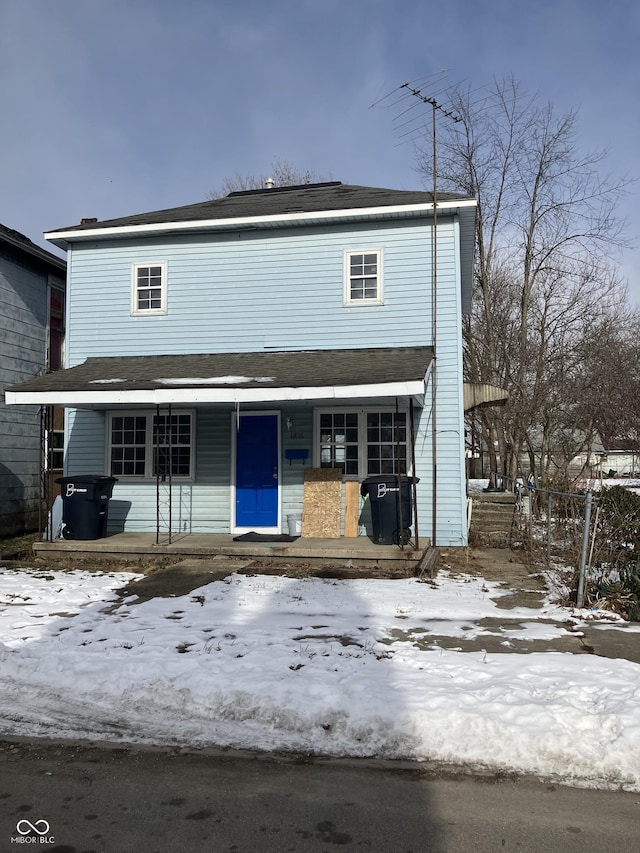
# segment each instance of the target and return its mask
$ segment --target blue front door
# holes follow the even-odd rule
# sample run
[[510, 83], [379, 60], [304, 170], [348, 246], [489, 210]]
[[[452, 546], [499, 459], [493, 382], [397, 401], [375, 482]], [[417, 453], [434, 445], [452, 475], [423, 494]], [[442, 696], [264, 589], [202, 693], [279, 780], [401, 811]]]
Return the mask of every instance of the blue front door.
[[236, 528], [278, 528], [278, 485], [279, 481], [278, 446], [278, 416], [274, 414], [263, 415], [240, 415], [236, 441], [236, 489], [235, 524]]

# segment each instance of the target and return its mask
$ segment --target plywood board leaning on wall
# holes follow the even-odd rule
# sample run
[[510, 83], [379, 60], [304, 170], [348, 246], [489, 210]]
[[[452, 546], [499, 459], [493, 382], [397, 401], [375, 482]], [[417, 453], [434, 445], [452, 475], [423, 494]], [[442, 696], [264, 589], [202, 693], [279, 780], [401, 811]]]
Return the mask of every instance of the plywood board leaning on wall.
[[342, 473], [341, 469], [323, 468], [310, 468], [305, 470], [302, 531], [302, 537], [325, 538], [340, 538], [341, 505], [342, 491]]
[[344, 537], [358, 537], [358, 526], [360, 502], [360, 484], [356, 481], [345, 481], [345, 509], [344, 532]]

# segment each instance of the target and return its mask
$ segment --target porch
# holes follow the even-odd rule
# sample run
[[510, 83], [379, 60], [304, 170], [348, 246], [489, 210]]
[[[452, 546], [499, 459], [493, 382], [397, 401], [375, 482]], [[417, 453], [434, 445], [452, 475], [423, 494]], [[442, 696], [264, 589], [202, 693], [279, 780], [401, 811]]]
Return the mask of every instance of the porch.
[[205, 558], [221, 557], [234, 558], [301, 568], [306, 564], [330, 566], [370, 568], [381, 574], [397, 573], [408, 576], [421, 572], [432, 550], [428, 539], [420, 537], [420, 547], [415, 548], [411, 542], [402, 548], [396, 545], [377, 545], [364, 536], [333, 539], [302, 537], [285, 540], [236, 541], [231, 534], [185, 534], [175, 533], [170, 537], [161, 535], [157, 543], [155, 533], [139, 532], [119, 532], [97, 540], [69, 540], [36, 541], [32, 548], [37, 555], [46, 559], [64, 559], [72, 556], [102, 560], [147, 561], [170, 558]]

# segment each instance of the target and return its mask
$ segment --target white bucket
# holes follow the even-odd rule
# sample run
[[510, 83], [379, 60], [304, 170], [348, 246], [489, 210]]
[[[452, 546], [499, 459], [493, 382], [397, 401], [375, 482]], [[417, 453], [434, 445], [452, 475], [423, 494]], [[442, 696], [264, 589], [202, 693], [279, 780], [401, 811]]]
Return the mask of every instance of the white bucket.
[[289, 535], [294, 536], [301, 536], [302, 520], [302, 514], [288, 514], [287, 519], [289, 531]]

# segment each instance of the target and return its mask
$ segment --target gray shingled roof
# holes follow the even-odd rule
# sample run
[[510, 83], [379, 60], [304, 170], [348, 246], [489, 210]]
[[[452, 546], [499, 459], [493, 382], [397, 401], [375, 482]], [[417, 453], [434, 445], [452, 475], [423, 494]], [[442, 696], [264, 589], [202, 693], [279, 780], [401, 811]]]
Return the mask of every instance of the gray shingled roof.
[[[342, 184], [338, 182], [330, 182], [232, 193], [223, 198], [177, 207], [113, 219], [93, 222], [61, 228], [49, 233], [129, 226], [264, 216], [272, 216], [323, 211], [360, 209], [432, 203], [433, 193], [422, 191], [410, 191]], [[469, 200], [467, 196], [449, 193], [442, 193], [437, 195], [440, 201]]]
[[291, 388], [343, 386], [418, 381], [423, 380], [432, 357], [432, 349], [428, 347], [387, 348], [273, 352], [256, 352], [180, 355], [160, 355], [90, 358], [80, 365], [32, 379], [6, 389], [13, 392], [82, 392], [151, 390], [161, 388]]
[[39, 265], [43, 265], [49, 268], [54, 268], [56, 272], [64, 277], [66, 270], [66, 261], [33, 243], [30, 239], [20, 232], [0, 224], [0, 250], [4, 249], [9, 251], [13, 256], [25, 257]]

